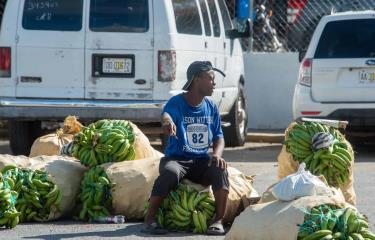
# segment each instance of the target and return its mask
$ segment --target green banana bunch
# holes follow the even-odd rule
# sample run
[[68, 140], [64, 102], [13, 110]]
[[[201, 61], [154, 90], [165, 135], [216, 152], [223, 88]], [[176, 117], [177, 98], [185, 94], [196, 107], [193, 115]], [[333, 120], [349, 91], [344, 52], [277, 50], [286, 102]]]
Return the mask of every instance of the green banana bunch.
[[126, 160], [134, 160], [135, 156], [134, 141], [134, 135], [133, 130], [128, 121], [122, 120], [113, 120], [103, 119], [82, 128], [81, 132], [75, 135], [73, 142], [73, 150], [72, 155], [78, 159], [79, 159], [82, 164], [89, 167], [93, 167], [108, 162], [118, 162]]
[[81, 183], [81, 191], [78, 197], [78, 201], [83, 204], [78, 218], [83, 221], [93, 221], [99, 217], [111, 216], [109, 211], [112, 207], [112, 199], [111, 190], [115, 185], [109, 181], [108, 176], [100, 166], [95, 166], [85, 173], [84, 178]]
[[11, 189], [11, 184], [14, 182], [9, 181], [3, 177], [2, 173], [0, 171], [0, 227], [4, 226], [7, 228], [14, 228], [19, 222], [19, 216], [20, 214], [15, 207], [15, 202], [18, 196], [18, 193], [12, 190]]
[[365, 217], [354, 209], [350, 208], [346, 208], [342, 209], [335, 206], [325, 204], [313, 208], [307, 213], [305, 215], [304, 223], [300, 227], [297, 239], [300, 240], [332, 239], [347, 240], [345, 239], [361, 240], [366, 239], [375, 240], [375, 234], [370, 231], [369, 232], [367, 218]]
[[[186, 185], [180, 184], [175, 191], [170, 192], [167, 198], [165, 198], [162, 205], [158, 210], [156, 217], [158, 224], [168, 229], [173, 230], [192, 231], [195, 233], [205, 233], [207, 230], [207, 223], [213, 218], [215, 211], [215, 202], [213, 198], [211, 198], [208, 192], [199, 192], [192, 188]], [[147, 213], [148, 203], [145, 203], [145, 214]]]
[[[287, 133], [285, 143], [287, 152], [291, 153], [294, 159], [300, 163], [304, 162], [308, 170], [315, 175], [324, 175], [327, 181], [330, 186], [339, 187], [343, 186], [348, 182], [350, 175], [349, 169], [354, 163], [354, 153], [351, 146], [348, 141], [346, 141], [344, 136], [335, 128], [318, 123], [312, 122], [304, 122], [300, 123], [296, 123]], [[318, 150], [313, 150], [312, 145], [312, 140], [315, 135], [321, 133], [330, 134], [334, 139], [332, 145], [327, 148], [322, 148]]]
[[17, 222], [37, 221], [42, 222], [48, 220], [51, 209], [58, 210], [62, 199], [62, 193], [56, 184], [49, 181], [47, 172], [40, 170], [21, 169], [13, 165], [5, 166], [2, 171], [4, 180], [8, 182], [10, 189], [18, 195], [18, 196], [15, 202], [15, 208], [18, 212], [13, 212], [12, 218], [17, 216], [18, 220], [14, 220], [13, 225], [15, 226]]

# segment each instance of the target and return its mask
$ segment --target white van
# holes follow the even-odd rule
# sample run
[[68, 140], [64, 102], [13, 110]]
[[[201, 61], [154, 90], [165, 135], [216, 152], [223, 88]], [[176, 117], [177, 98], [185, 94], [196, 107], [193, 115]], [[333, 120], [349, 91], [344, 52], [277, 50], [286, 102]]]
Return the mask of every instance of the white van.
[[196, 60], [210, 60], [213, 65], [226, 73], [226, 78], [216, 75], [216, 89], [212, 97], [221, 111], [224, 123], [229, 126], [224, 128], [226, 144], [231, 146], [242, 145], [245, 139], [247, 118], [244, 88], [244, 69], [242, 51], [238, 37], [245, 36], [232, 28], [231, 20], [224, 0], [26, 0], [12, 1], [8, 0], [3, 13], [0, 34], [0, 118], [9, 120], [10, 145], [13, 154], [27, 154], [34, 139], [41, 134], [42, 121], [60, 121], [68, 115], [77, 115], [82, 122], [105, 118], [127, 119], [141, 124], [152, 123], [155, 127], [160, 121], [160, 112], [165, 102], [172, 96], [180, 92], [186, 80], [186, 70], [189, 64]]
[[299, 78], [295, 88], [293, 103], [293, 114], [295, 119], [302, 117], [325, 118], [349, 121], [348, 132], [365, 133], [374, 132], [375, 128], [375, 17], [375, 11], [351, 11], [332, 14], [321, 19], [314, 33], [305, 56], [301, 63]]

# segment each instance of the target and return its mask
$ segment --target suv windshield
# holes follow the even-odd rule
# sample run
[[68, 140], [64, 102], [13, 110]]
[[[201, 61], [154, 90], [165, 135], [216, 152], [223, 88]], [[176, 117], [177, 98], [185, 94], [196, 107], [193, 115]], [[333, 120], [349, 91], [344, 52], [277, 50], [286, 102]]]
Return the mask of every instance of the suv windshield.
[[375, 19], [358, 19], [354, 20], [347, 20], [328, 22], [323, 31], [316, 50], [314, 58], [366, 58], [375, 57]]
[[144, 32], [148, 31], [149, 25], [148, 0], [91, 0], [90, 9], [90, 15], [89, 26], [92, 31], [105, 32]]

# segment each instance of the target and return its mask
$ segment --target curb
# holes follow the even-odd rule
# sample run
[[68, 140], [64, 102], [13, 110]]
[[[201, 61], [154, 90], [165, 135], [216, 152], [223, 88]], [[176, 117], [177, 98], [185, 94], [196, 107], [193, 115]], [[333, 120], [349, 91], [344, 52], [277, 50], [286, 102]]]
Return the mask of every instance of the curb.
[[251, 133], [247, 133], [246, 140], [248, 142], [254, 142], [271, 143], [283, 143], [285, 137], [284, 133], [257, 133], [249, 132]]

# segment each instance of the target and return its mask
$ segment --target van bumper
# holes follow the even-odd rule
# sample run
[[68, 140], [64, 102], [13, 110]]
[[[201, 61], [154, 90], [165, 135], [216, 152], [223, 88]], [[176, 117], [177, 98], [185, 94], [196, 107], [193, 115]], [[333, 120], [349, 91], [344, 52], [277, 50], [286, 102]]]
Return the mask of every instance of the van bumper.
[[94, 100], [63, 100], [41, 99], [26, 99], [2, 98], [0, 101], [0, 119], [5, 119], [9, 120], [13, 119], [22, 120], [63, 120], [66, 116], [71, 115], [77, 116], [81, 120], [92, 120], [108, 118], [111, 119], [124, 119], [136, 122], [145, 123], [160, 122], [160, 118], [162, 110], [166, 101], [116, 101]]

